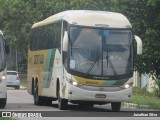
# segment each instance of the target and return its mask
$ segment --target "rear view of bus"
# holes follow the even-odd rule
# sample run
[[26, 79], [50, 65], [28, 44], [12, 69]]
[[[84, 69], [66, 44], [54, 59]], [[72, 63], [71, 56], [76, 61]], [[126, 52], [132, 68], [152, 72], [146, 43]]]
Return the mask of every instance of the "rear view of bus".
[[0, 108], [4, 108], [6, 104], [7, 95], [6, 88], [6, 65], [5, 52], [5, 48], [4, 44], [3, 35], [2, 31], [0, 31]]

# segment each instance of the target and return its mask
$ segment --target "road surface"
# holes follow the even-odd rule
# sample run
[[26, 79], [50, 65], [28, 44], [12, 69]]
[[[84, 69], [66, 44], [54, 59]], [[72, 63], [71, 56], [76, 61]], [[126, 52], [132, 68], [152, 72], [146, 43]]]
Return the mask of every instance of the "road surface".
[[[79, 119], [79, 117], [87, 118], [87, 120], [95, 120], [95, 117], [100, 117], [100, 119], [102, 119], [106, 120], [106, 116], [108, 118], [107, 116], [112, 117], [109, 119], [114, 120], [118, 119], [121, 120], [121, 116], [123, 120], [140, 120], [142, 119], [137, 119], [140, 117], [133, 117], [134, 114], [146, 114], [145, 111], [146, 111], [148, 115], [148, 110], [149, 111], [150, 111], [149, 113], [154, 113], [154, 110], [149, 109], [145, 109], [127, 108], [122, 108], [120, 112], [116, 113], [111, 111], [111, 107], [110, 104], [104, 105], [95, 105], [94, 108], [90, 109], [82, 108], [77, 105], [71, 104], [69, 104], [67, 110], [61, 111], [58, 108], [58, 102], [56, 101], [53, 102], [52, 106], [38, 106], [34, 105], [33, 100], [33, 96], [29, 94], [28, 94], [26, 90], [18, 90], [11, 89], [7, 90], [7, 104], [5, 108], [4, 109], [0, 109], [0, 111], [13, 111], [22, 112], [24, 113], [26, 111], [33, 112], [37, 113], [42, 112], [41, 115], [44, 117], [50, 116], [47, 118], [47, 119], [51, 119], [49, 118], [50, 117], [55, 117], [58, 119], [65, 117], [67, 117], [67, 119], [71, 120], [70, 117], [73, 118]], [[145, 118], [146, 120], [150, 120], [151, 118], [152, 117], [147, 117]], [[158, 120], [158, 119], [155, 115], [155, 120], [157, 119]], [[37, 118], [30, 118], [31, 120]], [[131, 119], [127, 117], [132, 117], [132, 119]], [[45, 118], [38, 119], [41, 120], [41, 119], [43, 120]], [[23, 118], [24, 120], [28, 118]], [[157, 114], [160, 115], [160, 112]], [[17, 118], [20, 119], [22, 118]], [[142, 116], [143, 119], [142, 120], [144, 119]], [[44, 111], [46, 112], [43, 112]]]

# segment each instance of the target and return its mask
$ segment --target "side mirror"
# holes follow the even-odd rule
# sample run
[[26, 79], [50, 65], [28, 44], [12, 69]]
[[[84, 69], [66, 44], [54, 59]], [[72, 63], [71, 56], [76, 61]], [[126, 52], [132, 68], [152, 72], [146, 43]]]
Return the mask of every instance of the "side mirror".
[[63, 43], [63, 51], [65, 51], [65, 53], [68, 49], [68, 44], [69, 38], [68, 40], [68, 35], [67, 31], [64, 32]]
[[135, 35], [134, 37], [137, 43], [137, 53], [138, 55], [142, 54], [142, 49], [143, 45], [142, 44], [142, 40], [140, 39], [141, 38]]

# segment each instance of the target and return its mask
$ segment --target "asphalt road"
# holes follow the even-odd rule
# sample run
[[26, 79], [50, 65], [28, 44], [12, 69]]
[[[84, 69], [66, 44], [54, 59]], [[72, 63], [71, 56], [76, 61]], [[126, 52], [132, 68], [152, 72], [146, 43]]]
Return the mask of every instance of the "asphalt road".
[[[70, 120], [76, 118], [77, 120], [83, 117], [83, 119], [92, 120], [94, 120], [98, 118], [103, 120], [104, 119], [106, 120], [106, 118], [109, 119], [114, 120], [118, 119], [119, 120], [141, 120], [141, 118], [143, 118], [142, 120], [144, 119], [144, 115], [143, 117], [135, 117], [133, 116], [136, 112], [136, 114], [141, 114], [141, 113], [145, 114], [154, 113], [154, 110], [149, 109], [145, 109], [127, 108], [122, 108], [120, 112], [113, 112], [112, 113], [110, 104], [104, 105], [96, 105], [91, 109], [82, 108], [77, 105], [71, 104], [69, 104], [67, 110], [61, 111], [58, 108], [57, 101], [54, 101], [52, 105], [53, 106], [38, 106], [34, 105], [33, 100], [33, 96], [29, 94], [28, 94], [26, 90], [18, 90], [10, 89], [8, 90], [7, 91], [7, 104], [5, 108], [4, 109], [0, 109], [0, 111], [12, 111], [12, 112], [16, 111], [17, 113], [19, 112], [23, 115], [25, 115], [21, 113], [25, 113], [25, 111], [33, 113], [40, 113], [43, 117], [41, 118], [32, 118], [33, 120], [37, 119], [39, 120], [43, 120], [47, 119], [45, 117], [48, 119], [51, 119], [51, 117], [54, 117], [54, 120], [56, 119], [58, 120], [62, 118], [63, 119], [64, 117]], [[148, 120], [153, 119], [150, 117], [145, 117], [146, 120]], [[158, 117], [155, 117], [154, 120], [159, 119]], [[160, 111], [159, 110], [158, 116], [160, 115]], [[20, 117], [16, 119], [22, 119]], [[28, 118], [23, 118], [24, 120]]]

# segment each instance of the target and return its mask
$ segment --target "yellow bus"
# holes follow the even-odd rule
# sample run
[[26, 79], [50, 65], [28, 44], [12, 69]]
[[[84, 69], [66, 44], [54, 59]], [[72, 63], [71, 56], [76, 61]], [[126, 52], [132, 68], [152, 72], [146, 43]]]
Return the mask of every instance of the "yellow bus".
[[135, 38], [137, 42], [137, 53], [142, 54], [142, 41], [138, 36], [134, 36], [132, 31], [131, 24], [125, 16], [119, 13], [100, 11], [78, 10], [70, 10], [68, 11], [64, 11], [49, 17], [44, 20], [37, 23], [33, 24], [30, 37], [30, 41], [28, 55], [28, 91], [34, 98], [34, 102], [37, 106], [42, 104], [51, 105], [53, 100], [58, 100], [58, 105], [61, 110], [67, 108], [68, 102], [81, 105], [79, 106], [92, 107], [96, 104], [102, 105], [110, 102], [113, 111], [119, 111], [121, 107], [121, 102], [127, 102], [131, 101], [133, 80], [133, 67], [134, 51], [133, 47], [134, 39]]
[[6, 62], [5, 51], [5, 47], [3, 35], [2, 31], [0, 29], [0, 108], [4, 108], [6, 105], [7, 96], [6, 83]]

